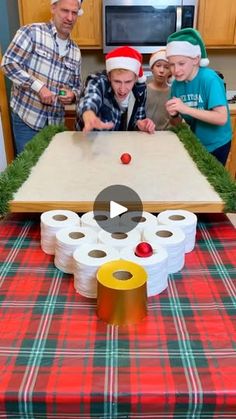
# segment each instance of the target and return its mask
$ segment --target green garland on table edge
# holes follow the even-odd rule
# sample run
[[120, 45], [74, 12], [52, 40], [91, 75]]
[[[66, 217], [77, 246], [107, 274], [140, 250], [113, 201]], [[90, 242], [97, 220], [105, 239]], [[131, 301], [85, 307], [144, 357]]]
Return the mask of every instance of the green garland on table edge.
[[208, 181], [219, 195], [225, 203], [224, 210], [226, 212], [236, 212], [236, 183], [230, 174], [218, 160], [207, 151], [190, 129], [188, 125], [184, 123], [182, 123], [170, 129], [175, 132], [202, 174], [206, 177]]
[[[16, 157], [14, 161], [0, 174], [0, 215], [6, 215], [9, 211], [9, 203], [13, 198], [14, 193], [18, 190], [28, 177], [32, 168], [37, 162], [39, 158], [50, 142], [54, 135], [68, 129], [63, 126], [47, 126], [37, 134], [25, 147], [24, 151]], [[172, 129], [177, 135], [203, 175], [205, 176], [225, 203], [225, 212], [236, 212], [236, 183], [222, 165], [210, 154], [206, 150], [201, 144], [186, 124], [182, 123]]]
[[24, 149], [0, 175], [0, 215], [6, 215], [9, 211], [9, 203], [13, 198], [14, 194], [26, 180], [28, 178], [31, 171], [32, 167], [34, 167], [41, 155], [49, 144], [54, 135], [67, 129], [63, 126], [47, 126], [34, 136], [31, 141], [27, 143]]

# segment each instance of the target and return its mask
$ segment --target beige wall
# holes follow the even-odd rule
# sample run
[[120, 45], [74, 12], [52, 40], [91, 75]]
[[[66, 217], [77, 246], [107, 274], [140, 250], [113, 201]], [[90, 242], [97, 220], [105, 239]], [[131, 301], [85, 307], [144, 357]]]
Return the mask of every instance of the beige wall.
[[[226, 83], [228, 90], [236, 90], [236, 71], [235, 73], [236, 65], [236, 50], [226, 50], [224, 51], [208, 50], [208, 56], [210, 60], [210, 67], [211, 67], [223, 73]], [[86, 50], [82, 50], [82, 76], [84, 80], [87, 75], [95, 71], [100, 71], [104, 69], [104, 54], [99, 50], [92, 50], [88, 51]], [[150, 56], [144, 56], [144, 61], [147, 65]]]

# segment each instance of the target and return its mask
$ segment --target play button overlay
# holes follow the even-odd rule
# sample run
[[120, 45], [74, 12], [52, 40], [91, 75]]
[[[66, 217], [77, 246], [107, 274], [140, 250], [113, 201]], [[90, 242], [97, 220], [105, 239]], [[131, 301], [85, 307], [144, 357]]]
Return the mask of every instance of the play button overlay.
[[[101, 229], [102, 229], [110, 233], [126, 233], [134, 229], [141, 219], [142, 218], [143, 208], [142, 202], [138, 194], [132, 189], [124, 185], [111, 185], [100, 192], [95, 200], [93, 208], [94, 218]], [[128, 214], [135, 211], [135, 223], [133, 219], [129, 223], [129, 218]], [[126, 214], [126, 221], [122, 223], [122, 215]]]
[[111, 219], [124, 213], [128, 211], [128, 208], [113, 201], [111, 201], [110, 204], [110, 217]]

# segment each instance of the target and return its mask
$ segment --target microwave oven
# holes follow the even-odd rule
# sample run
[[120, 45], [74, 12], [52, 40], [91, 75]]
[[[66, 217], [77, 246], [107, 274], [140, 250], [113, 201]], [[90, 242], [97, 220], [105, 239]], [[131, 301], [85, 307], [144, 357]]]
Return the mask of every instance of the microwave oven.
[[167, 38], [172, 33], [183, 28], [196, 26], [198, 0], [103, 0], [103, 51], [106, 53], [117, 47], [126, 45], [134, 47], [142, 53], [151, 53], [155, 52], [157, 48], [166, 45]]

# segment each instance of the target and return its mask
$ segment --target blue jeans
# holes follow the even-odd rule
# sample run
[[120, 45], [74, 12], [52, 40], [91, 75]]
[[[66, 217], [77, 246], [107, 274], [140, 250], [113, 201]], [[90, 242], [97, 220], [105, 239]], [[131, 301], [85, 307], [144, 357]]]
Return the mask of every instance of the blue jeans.
[[25, 146], [39, 131], [33, 129], [26, 124], [16, 113], [13, 112], [11, 113], [14, 138], [16, 155], [22, 152]]
[[217, 158], [216, 159], [220, 162], [225, 166], [226, 162], [227, 162], [227, 158], [230, 151], [231, 145], [231, 141], [229, 141], [229, 142], [222, 146], [214, 150], [214, 151], [210, 153]]

